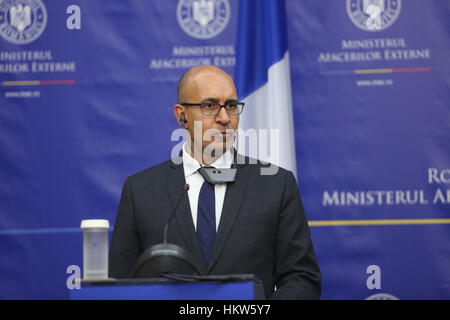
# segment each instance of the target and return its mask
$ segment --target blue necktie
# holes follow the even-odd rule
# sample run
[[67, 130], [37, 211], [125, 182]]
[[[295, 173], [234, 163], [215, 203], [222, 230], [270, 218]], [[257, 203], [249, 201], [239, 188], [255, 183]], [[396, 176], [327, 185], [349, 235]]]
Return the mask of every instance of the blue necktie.
[[210, 258], [214, 245], [216, 234], [215, 204], [215, 192], [214, 185], [205, 180], [201, 188], [199, 195], [198, 203], [197, 222], [197, 235], [200, 246], [202, 252], [205, 265], [206, 267], [208, 265]]

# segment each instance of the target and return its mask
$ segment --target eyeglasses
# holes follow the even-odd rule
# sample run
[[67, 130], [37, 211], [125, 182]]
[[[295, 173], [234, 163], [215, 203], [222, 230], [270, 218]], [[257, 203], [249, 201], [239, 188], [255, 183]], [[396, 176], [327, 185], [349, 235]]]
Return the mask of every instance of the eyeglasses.
[[244, 102], [230, 101], [222, 105], [218, 103], [213, 102], [197, 103], [181, 103], [181, 105], [186, 106], [197, 106], [201, 108], [202, 114], [209, 116], [217, 116], [220, 112], [221, 108], [225, 108], [227, 115], [232, 116], [236, 116], [240, 114], [243, 110], [245, 104]]

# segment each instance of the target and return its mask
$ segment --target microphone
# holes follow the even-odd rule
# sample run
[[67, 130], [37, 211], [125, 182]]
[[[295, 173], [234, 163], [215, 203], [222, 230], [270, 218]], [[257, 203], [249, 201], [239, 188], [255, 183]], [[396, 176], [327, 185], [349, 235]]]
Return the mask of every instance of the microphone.
[[147, 249], [139, 256], [134, 265], [132, 273], [132, 277], [137, 278], [149, 278], [162, 276], [168, 274], [199, 275], [199, 271], [200, 269], [189, 251], [178, 245], [167, 243], [167, 234], [169, 225], [176, 213], [186, 193], [190, 188], [189, 184], [183, 184], [183, 192], [172, 211], [168, 220], [164, 228], [163, 243], [154, 245]]
[[[171, 214], [164, 228], [164, 237], [163, 235], [164, 244], [167, 244], [167, 234], [169, 225], [172, 219], [175, 215], [175, 214], [178, 209], [179, 205], [180, 205], [182, 200], [184, 197], [184, 192], [183, 192], [177, 203], [175, 207], [175, 209], [173, 209]], [[190, 187], [189, 184], [184, 184], [183, 187], [183, 191], [187, 192], [188, 191]]]

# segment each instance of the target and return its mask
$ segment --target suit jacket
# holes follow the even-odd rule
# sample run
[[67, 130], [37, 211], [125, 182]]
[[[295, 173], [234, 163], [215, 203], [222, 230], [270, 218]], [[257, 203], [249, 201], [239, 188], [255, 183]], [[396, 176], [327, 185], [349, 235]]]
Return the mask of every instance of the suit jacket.
[[201, 268], [201, 273], [209, 275], [232, 274], [253, 274], [263, 282], [264, 290], [267, 298], [280, 299], [319, 299], [321, 290], [320, 272], [315, 256], [308, 226], [295, 178], [291, 172], [282, 168], [274, 175], [261, 175], [260, 170], [264, 165], [258, 161], [256, 164], [249, 164], [249, 157], [242, 161], [243, 156], [239, 155], [238, 168], [235, 181], [228, 184], [224, 201], [222, 214], [211, 259], [209, 265], [204, 265], [193, 222], [187, 192], [182, 189], [185, 182], [183, 166], [170, 160], [133, 175], [127, 179], [123, 188], [110, 247], [109, 268], [110, 278], [129, 278], [134, 264], [140, 254], [149, 247], [162, 242], [164, 227], [170, 216], [172, 207], [181, 199], [181, 203], [169, 227], [168, 241], [189, 250]]

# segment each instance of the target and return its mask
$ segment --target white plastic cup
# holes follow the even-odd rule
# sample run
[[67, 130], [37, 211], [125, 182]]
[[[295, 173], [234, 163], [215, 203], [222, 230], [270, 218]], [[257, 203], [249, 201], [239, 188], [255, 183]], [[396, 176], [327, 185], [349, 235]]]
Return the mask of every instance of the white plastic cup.
[[104, 279], [108, 278], [108, 234], [110, 225], [108, 220], [99, 219], [81, 220], [81, 228], [83, 231], [83, 279]]

